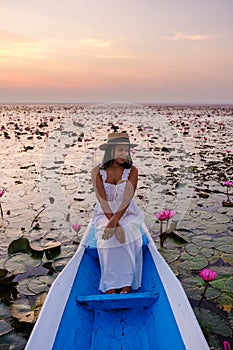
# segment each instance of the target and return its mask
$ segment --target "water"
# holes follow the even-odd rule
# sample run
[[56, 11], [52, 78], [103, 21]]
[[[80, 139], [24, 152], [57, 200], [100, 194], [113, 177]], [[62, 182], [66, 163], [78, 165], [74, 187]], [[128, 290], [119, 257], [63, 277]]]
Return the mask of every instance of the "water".
[[[13, 349], [23, 349], [33, 323], [37, 316], [32, 313], [32, 322], [19, 321], [21, 315], [16, 306], [22, 301], [27, 311], [31, 309], [30, 305], [37, 305], [38, 310], [52, 282], [74, 253], [87, 224], [92, 212], [95, 199], [90, 178], [90, 169], [102, 159], [102, 152], [97, 148], [106, 138], [107, 133], [112, 131], [112, 124], [129, 132], [132, 141], [135, 139], [139, 145], [132, 157], [139, 170], [139, 181], [135, 199], [139, 206], [144, 209], [146, 222], [157, 245], [159, 248], [159, 224], [155, 219], [154, 212], [167, 207], [178, 212], [171, 223], [176, 229], [175, 233], [185, 239], [185, 244], [170, 238], [165, 241], [164, 246], [160, 251], [182, 283], [207, 337], [211, 349], [222, 349], [223, 340], [231, 340], [232, 306], [233, 224], [232, 220], [233, 206], [223, 206], [223, 202], [227, 200], [225, 181], [233, 180], [233, 105], [190, 106], [138, 105], [77, 105], [73, 104], [41, 105], [0, 105], [1, 178], [0, 191], [4, 189], [5, 193], [0, 199], [4, 217], [0, 220], [0, 268], [16, 275], [17, 285], [5, 292], [4, 286], [0, 288], [1, 301], [1, 313], [4, 321], [0, 327], [2, 344], [11, 344]], [[27, 252], [20, 252], [13, 256], [8, 256], [8, 247], [11, 242], [23, 237], [45, 249], [46, 243], [61, 242], [61, 254], [47, 259], [45, 252], [43, 257], [32, 258]], [[217, 271], [217, 278], [209, 288], [205, 300], [199, 309], [197, 306], [204, 288], [203, 284], [198, 275], [199, 271], [206, 266]], [[83, 224], [82, 229], [77, 236], [71, 227], [73, 223]], [[229, 188], [230, 198], [233, 202], [233, 188]], [[26, 272], [25, 265], [31, 266]]]

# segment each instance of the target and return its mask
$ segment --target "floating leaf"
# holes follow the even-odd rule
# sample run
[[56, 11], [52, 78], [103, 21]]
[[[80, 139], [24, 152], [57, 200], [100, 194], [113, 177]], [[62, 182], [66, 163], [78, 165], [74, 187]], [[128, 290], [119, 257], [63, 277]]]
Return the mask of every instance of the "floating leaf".
[[31, 307], [31, 306], [28, 301], [28, 299], [24, 297], [25, 298], [22, 298], [18, 299], [11, 304], [10, 308], [10, 312], [13, 317], [17, 319], [21, 322], [31, 323], [34, 322], [34, 312]]
[[233, 276], [226, 276], [226, 277], [221, 279], [217, 279], [211, 282], [210, 281], [212, 287], [219, 289], [224, 292], [232, 292], [233, 290]]
[[35, 254], [42, 254], [42, 256], [44, 251], [46, 256], [46, 257], [48, 260], [52, 259], [56, 257], [60, 254], [61, 250], [61, 243], [59, 242], [50, 242], [42, 240], [36, 240], [29, 243], [32, 250]]
[[216, 300], [220, 307], [222, 307], [225, 311], [229, 313], [232, 310], [233, 306], [233, 293], [221, 293], [221, 295], [216, 299], [218, 300]]
[[0, 336], [3, 336], [9, 333], [13, 330], [11, 326], [8, 322], [4, 320], [0, 320]]
[[160, 252], [161, 254], [165, 259], [168, 263], [170, 263], [174, 261], [179, 259], [181, 253], [180, 252], [178, 249], [169, 250], [167, 249], [161, 249]]
[[207, 333], [218, 334], [224, 337], [231, 337], [231, 328], [229, 325], [225, 320], [215, 313], [206, 309], [202, 308], [194, 308], [194, 311], [199, 322], [201, 326], [205, 331]]
[[30, 249], [29, 242], [27, 238], [20, 238], [11, 242], [8, 248], [8, 254], [10, 254], [11, 255], [19, 252], [30, 253]]
[[198, 270], [198, 271], [202, 269], [208, 265], [208, 261], [207, 258], [201, 255], [193, 256], [191, 256], [185, 252], [181, 254], [181, 260], [180, 267], [185, 269]]
[[205, 299], [208, 300], [214, 299], [218, 298], [221, 294], [221, 293], [222, 292], [217, 289], [210, 287], [209, 286], [205, 294]]
[[29, 288], [33, 293], [38, 294], [42, 292], [46, 292], [50, 289], [49, 288], [54, 280], [54, 277], [52, 276], [40, 276], [30, 279], [29, 286]]
[[175, 231], [169, 233], [169, 237], [171, 237], [175, 243], [181, 245], [188, 242], [187, 241], [186, 239], [185, 239], [179, 234]]
[[222, 237], [217, 237], [215, 241], [216, 245], [214, 246], [219, 250], [225, 252], [223, 253], [233, 254], [233, 239], [229, 239], [229, 236], [226, 236]]
[[9, 310], [8, 306], [4, 303], [0, 303], [0, 319], [4, 318], [2, 319], [4, 319], [10, 316], [9, 311]]
[[192, 242], [197, 245], [204, 248], [214, 248], [215, 245], [213, 241], [211, 236], [205, 235], [198, 235], [200, 236], [196, 236], [192, 238]]
[[7, 270], [11, 272], [16, 270], [19, 274], [20, 273], [26, 272], [26, 269], [25, 265], [31, 265], [36, 266], [40, 264], [41, 260], [37, 258], [34, 257], [34, 258], [27, 254], [23, 253], [19, 253], [15, 255], [8, 258], [5, 262], [4, 266]]
[[14, 278], [14, 282], [18, 282], [22, 280], [31, 276], [34, 276], [47, 275], [49, 271], [50, 270], [42, 266], [40, 266], [36, 267], [28, 265], [25, 265], [26, 272], [24, 273], [19, 274]]
[[39, 294], [43, 292], [47, 292], [49, 289], [49, 288], [54, 280], [55, 277], [53, 276], [37, 276], [39, 277], [27, 278], [19, 282], [17, 289], [21, 295], [33, 296], [37, 294]]
[[204, 287], [200, 279], [200, 278], [192, 276], [188, 276], [190, 277], [182, 278], [182, 283], [186, 293], [189, 298], [192, 299], [196, 300], [200, 300], [201, 296], [202, 292], [203, 294]]
[[205, 222], [205, 232], [209, 234], [213, 234], [222, 233], [228, 230], [228, 226], [226, 224], [222, 223], [215, 222], [211, 222], [207, 224]]
[[14, 333], [11, 333], [6, 335], [1, 338], [1, 350], [21, 350], [25, 348], [27, 342], [26, 339], [21, 336]]
[[194, 244], [191, 243], [185, 246], [185, 251], [189, 254], [193, 256], [195, 256], [199, 254], [201, 248], [198, 246]]

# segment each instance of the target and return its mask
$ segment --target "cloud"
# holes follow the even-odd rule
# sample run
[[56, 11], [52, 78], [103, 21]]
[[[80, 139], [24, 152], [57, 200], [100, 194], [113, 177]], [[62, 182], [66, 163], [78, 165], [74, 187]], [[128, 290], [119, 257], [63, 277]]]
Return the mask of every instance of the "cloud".
[[112, 41], [110, 40], [94, 39], [91, 38], [87, 39], [82, 39], [81, 42], [85, 46], [92, 48], [101, 48], [99, 49], [106, 48], [112, 46]]
[[187, 34], [180, 32], [175, 32], [174, 34], [170, 36], [166, 36], [165, 39], [168, 40], [173, 41], [182, 40], [199, 41], [215, 40], [220, 38], [224, 36], [223, 35], [219, 35], [201, 34]]
[[118, 42], [120, 42], [126, 40], [126, 37], [124, 36], [119, 37], [121, 38], [115, 39], [107, 39], [109, 40], [104, 39], [92, 38], [81, 39], [80, 42], [85, 46], [89, 48], [99, 49], [103, 49], [107, 48], [112, 47]]

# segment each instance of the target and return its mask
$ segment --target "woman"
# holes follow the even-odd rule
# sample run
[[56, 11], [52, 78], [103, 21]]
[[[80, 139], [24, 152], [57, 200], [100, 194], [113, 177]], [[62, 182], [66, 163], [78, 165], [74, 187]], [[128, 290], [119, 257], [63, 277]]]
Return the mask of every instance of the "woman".
[[100, 149], [105, 151], [102, 164], [96, 167], [92, 171], [92, 179], [93, 185], [96, 195], [98, 201], [93, 213], [92, 224], [94, 225], [101, 270], [100, 290], [105, 293], [114, 294], [118, 292], [123, 293], [129, 293], [133, 289], [138, 289], [141, 283], [142, 263], [142, 239], [140, 231], [140, 227], [144, 220], [143, 214], [133, 199], [137, 185], [138, 177], [138, 171], [136, 167], [132, 165], [130, 153], [130, 148], [135, 147], [135, 144], [130, 143], [129, 137], [127, 133], [114, 132], [108, 135], [108, 141], [100, 146]]

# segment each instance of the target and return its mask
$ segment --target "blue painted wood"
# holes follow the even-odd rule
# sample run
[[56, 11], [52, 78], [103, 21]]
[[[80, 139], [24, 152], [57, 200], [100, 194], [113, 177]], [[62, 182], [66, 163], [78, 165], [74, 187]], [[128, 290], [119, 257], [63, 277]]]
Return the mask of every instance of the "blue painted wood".
[[[170, 350], [172, 349], [181, 350], [185, 349], [181, 336], [165, 292], [148, 247], [144, 244], [143, 259], [142, 285], [138, 293], [159, 293], [159, 298], [153, 303], [146, 308], [129, 308], [103, 309], [95, 308], [90, 310], [85, 306], [77, 302], [77, 295], [81, 295], [84, 299], [91, 295], [96, 295], [96, 299], [109, 298], [98, 291], [100, 276], [100, 270], [96, 252], [93, 254], [95, 247], [87, 248], [78, 270], [70, 296], [61, 320], [59, 329], [54, 343], [53, 350], [72, 350], [76, 349], [81, 350], [131, 350]], [[135, 298], [135, 293], [123, 295], [126, 299]]]
[[146, 308], [150, 306], [158, 299], [159, 295], [158, 293], [144, 292], [146, 293], [137, 293], [121, 294], [95, 295], [81, 296], [77, 296], [77, 303], [82, 305], [90, 310], [94, 310], [98, 309], [100, 310], [115, 309], [125, 308], [123, 309], [138, 308]]

